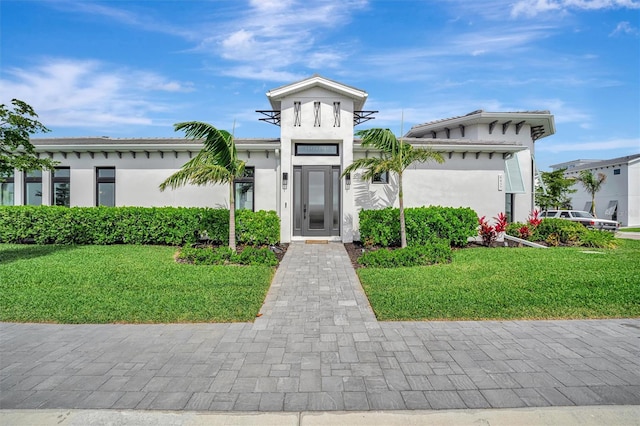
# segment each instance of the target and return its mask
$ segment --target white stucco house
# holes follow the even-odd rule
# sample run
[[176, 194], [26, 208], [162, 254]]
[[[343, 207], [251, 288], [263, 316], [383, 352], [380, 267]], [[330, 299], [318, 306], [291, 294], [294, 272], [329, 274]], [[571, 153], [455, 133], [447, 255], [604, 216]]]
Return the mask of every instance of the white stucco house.
[[[354, 127], [373, 118], [376, 112], [364, 109], [368, 94], [364, 91], [314, 74], [309, 78], [271, 90], [266, 94], [271, 109], [258, 110], [264, 122], [281, 127], [278, 139], [236, 139], [239, 157], [247, 162], [248, 174], [236, 183], [237, 207], [258, 210], [275, 210], [281, 218], [281, 242], [318, 238], [347, 242], [358, 239], [358, 212], [363, 209], [397, 206], [397, 186], [393, 177], [381, 176], [373, 182], [361, 180], [359, 173], [341, 178], [342, 170], [357, 158], [379, 154], [373, 150], [363, 148], [354, 136]], [[406, 142], [443, 153], [445, 164], [417, 164], [405, 172], [405, 207], [435, 205], [472, 208], [481, 216], [493, 217], [504, 211], [514, 220], [525, 221], [534, 206], [534, 153], [536, 140], [555, 134], [554, 117], [547, 111], [513, 112], [487, 112], [479, 110], [464, 115], [414, 126], [402, 137]], [[55, 172], [16, 173], [13, 178], [2, 184], [2, 204], [57, 204], [73, 206], [115, 205], [120, 206], [195, 206], [228, 207], [227, 187], [188, 187], [160, 192], [157, 186], [201, 149], [201, 144], [179, 138], [137, 139], [96, 137], [92, 138], [40, 138], [32, 140], [39, 154], [60, 162]]]
[[[556, 164], [551, 166], [553, 170], [566, 169], [565, 175], [568, 179], [578, 177], [581, 171], [587, 170], [596, 175], [600, 173], [605, 175], [606, 179], [595, 197], [596, 216], [619, 221], [624, 226], [640, 226], [640, 154], [626, 156], [605, 160], [586, 160], [582, 159]], [[571, 203], [574, 209], [590, 211], [592, 198], [579, 183], [572, 188], [578, 191], [571, 195]]]

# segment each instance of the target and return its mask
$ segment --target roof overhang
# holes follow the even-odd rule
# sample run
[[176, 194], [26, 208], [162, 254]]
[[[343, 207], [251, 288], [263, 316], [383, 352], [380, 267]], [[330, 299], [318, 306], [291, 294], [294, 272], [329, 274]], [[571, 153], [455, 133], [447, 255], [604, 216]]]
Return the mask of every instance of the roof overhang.
[[362, 110], [368, 96], [367, 92], [317, 75], [312, 76], [312, 77], [296, 82], [268, 91], [266, 95], [269, 100], [273, 110], [280, 111], [282, 99], [309, 89], [317, 87], [330, 91], [349, 98], [354, 101], [354, 110]]
[[535, 130], [535, 134], [531, 133], [534, 140], [549, 136], [555, 133], [555, 125], [554, 116], [548, 111], [514, 112], [488, 112], [480, 110], [466, 115], [427, 123], [414, 126], [407, 132], [406, 137], [422, 138], [427, 137], [434, 131], [440, 131], [445, 129], [476, 124], [499, 125], [513, 125], [517, 126], [521, 123], [525, 123]]
[[[505, 158], [509, 154], [513, 154], [527, 149], [527, 147], [519, 144], [491, 141], [482, 141], [482, 142], [457, 139], [433, 139], [411, 138], [402, 138], [402, 140], [417, 148], [423, 148], [442, 153], [461, 153], [478, 154], [483, 153], [496, 154], [504, 154]], [[361, 140], [357, 139], [354, 142], [354, 151], [359, 152], [378, 152], [374, 147], [361, 147]]]

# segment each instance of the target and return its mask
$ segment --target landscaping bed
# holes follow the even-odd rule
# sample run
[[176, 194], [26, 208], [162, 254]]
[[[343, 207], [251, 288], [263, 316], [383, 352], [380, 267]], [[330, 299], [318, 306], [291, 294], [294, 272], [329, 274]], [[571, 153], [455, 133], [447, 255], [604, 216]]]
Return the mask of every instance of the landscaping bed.
[[[358, 268], [357, 273], [378, 320], [470, 320], [493, 319], [558, 319], [640, 317], [640, 241], [625, 240], [617, 242], [619, 246], [614, 249], [597, 249], [581, 247], [552, 247], [546, 250], [529, 248], [493, 248], [479, 247], [454, 250], [452, 263], [424, 267], [382, 268]], [[344, 245], [355, 266], [364, 247], [356, 243]]]

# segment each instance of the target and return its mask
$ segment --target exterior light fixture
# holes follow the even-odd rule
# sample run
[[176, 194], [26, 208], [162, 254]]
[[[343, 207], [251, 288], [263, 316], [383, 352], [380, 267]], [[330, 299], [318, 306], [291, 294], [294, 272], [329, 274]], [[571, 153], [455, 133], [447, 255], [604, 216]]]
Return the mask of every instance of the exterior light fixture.
[[283, 172], [282, 177], [282, 187], [285, 191], [287, 189], [288, 183], [288, 174], [287, 172]]
[[345, 176], [345, 182], [347, 190], [349, 187], [350, 189], [351, 181], [351, 174], [349, 173], [348, 172]]

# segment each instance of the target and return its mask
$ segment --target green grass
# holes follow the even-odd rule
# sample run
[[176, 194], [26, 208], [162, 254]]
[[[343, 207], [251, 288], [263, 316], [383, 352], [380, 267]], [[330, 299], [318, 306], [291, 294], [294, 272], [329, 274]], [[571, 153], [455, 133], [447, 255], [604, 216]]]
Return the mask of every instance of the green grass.
[[455, 251], [452, 264], [392, 269], [359, 269], [358, 274], [372, 306], [379, 320], [527, 319], [640, 317], [640, 241], [620, 240], [618, 249], [551, 248], [547, 249], [519, 248], [474, 248]]
[[621, 228], [617, 231], [624, 232], [640, 232], [640, 227], [635, 227], [631, 228]]
[[177, 263], [172, 259], [176, 249], [172, 247], [115, 245], [111, 246], [49, 246], [0, 244], [0, 321], [16, 322], [93, 323], [148, 323], [252, 321], [263, 303], [273, 275], [273, 268], [257, 266], [197, 266]]

